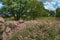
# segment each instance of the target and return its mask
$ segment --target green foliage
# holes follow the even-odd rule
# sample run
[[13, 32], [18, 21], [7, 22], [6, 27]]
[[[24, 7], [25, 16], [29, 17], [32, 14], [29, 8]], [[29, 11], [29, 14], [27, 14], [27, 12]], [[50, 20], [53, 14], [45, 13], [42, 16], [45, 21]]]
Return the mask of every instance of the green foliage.
[[56, 17], [60, 17], [60, 8], [57, 8], [56, 10], [57, 14], [56, 12]]
[[50, 15], [50, 16], [54, 17], [55, 14], [54, 11], [49, 11]]
[[[45, 24], [45, 23], [41, 25], [36, 24], [38, 25], [30, 26], [31, 27], [27, 26], [30, 27], [26, 29], [20, 32], [20, 30], [17, 34], [19, 35], [14, 36], [11, 37], [16, 38], [15, 37], [18, 39], [19, 38], [21, 39], [22, 40], [60, 40], [60, 37], [59, 39], [60, 35], [60, 31], [59, 33], [60, 29], [59, 25], [57, 28], [56, 24], [53, 25], [52, 23], [51, 26], [47, 26], [50, 24]], [[12, 38], [10, 39], [14, 40]], [[18, 36], [18, 38], [17, 37], [15, 36]], [[59, 36], [58, 36], [58, 35], [59, 35]]]
[[56, 19], [60, 20], [60, 8], [57, 8], [56, 11]]
[[[43, 4], [43, 3], [36, 0], [2, 0], [4, 6], [2, 12], [0, 12], [5, 14], [4, 18], [5, 17], [11, 17], [11, 16], [14, 17], [15, 20], [23, 19], [24, 20], [32, 19], [36, 19], [36, 18], [44, 16], [48, 16], [47, 13], [48, 12], [44, 9]], [[7, 15], [9, 13], [10, 16]]]

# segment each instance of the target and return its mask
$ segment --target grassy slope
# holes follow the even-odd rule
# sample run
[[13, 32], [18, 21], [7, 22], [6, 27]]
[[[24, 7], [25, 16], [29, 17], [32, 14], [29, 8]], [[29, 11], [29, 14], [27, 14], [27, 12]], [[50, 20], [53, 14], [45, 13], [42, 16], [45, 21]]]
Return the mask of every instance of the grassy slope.
[[27, 26], [27, 28], [21, 31], [16, 31], [10, 39], [6, 39], [9, 40], [60, 40], [60, 21], [59, 20], [55, 20], [55, 18], [50, 17], [46, 18], [47, 17], [39, 19], [38, 20], [26, 21], [25, 23]]

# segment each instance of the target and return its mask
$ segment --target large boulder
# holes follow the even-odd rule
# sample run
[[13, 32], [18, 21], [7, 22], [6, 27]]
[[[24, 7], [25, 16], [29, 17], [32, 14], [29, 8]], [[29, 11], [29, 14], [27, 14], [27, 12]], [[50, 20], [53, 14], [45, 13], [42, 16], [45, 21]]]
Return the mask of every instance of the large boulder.
[[4, 18], [0, 17], [0, 40], [1, 40], [3, 39], [2, 34], [3, 36], [4, 27], [5, 29], [4, 24]]
[[3, 23], [4, 22], [4, 18], [0, 17], [0, 23]]

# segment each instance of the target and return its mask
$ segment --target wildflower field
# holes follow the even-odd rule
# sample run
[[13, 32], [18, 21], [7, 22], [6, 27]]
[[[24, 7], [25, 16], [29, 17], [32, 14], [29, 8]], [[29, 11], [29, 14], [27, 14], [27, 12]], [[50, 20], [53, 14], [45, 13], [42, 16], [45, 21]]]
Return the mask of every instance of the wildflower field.
[[0, 0], [0, 40], [60, 40], [60, 0]]
[[[3, 40], [60, 40], [60, 20], [56, 20], [52, 18], [50, 21], [50, 18], [41, 20], [39, 19], [39, 20], [30, 20], [30, 21], [7, 21], [3, 23], [0, 23], [1, 24], [0, 27], [3, 27], [3, 30], [4, 30], [2, 34], [2, 31], [0, 31], [0, 34], [2, 36]], [[4, 29], [5, 26], [5, 29]], [[1, 30], [1, 29], [0, 29]], [[0, 38], [1, 38], [1, 37]]]

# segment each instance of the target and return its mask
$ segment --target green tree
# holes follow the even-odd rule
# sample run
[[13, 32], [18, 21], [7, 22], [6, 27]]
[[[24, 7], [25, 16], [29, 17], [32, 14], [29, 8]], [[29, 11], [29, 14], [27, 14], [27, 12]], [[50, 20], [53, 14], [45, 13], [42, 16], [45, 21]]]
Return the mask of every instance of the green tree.
[[8, 13], [9, 13], [13, 16], [15, 20], [24, 19], [28, 18], [29, 19], [34, 19], [41, 16], [47, 16], [47, 11], [44, 9], [43, 4], [43, 3], [36, 0], [2, 0], [4, 7], [4, 8], [3, 12]]
[[48, 14], [44, 7], [43, 8], [43, 3], [36, 0], [32, 0], [30, 3], [30, 14], [29, 14], [32, 19], [35, 19], [39, 17], [48, 16]]
[[56, 17], [60, 17], [60, 8], [57, 8], [56, 11]]
[[2, 2], [3, 2], [5, 9], [6, 7], [5, 12], [9, 12], [9, 13], [13, 15], [11, 16], [13, 16], [15, 20], [19, 20], [23, 15], [25, 12], [26, 14], [28, 7], [27, 9], [27, 4], [28, 4], [26, 0], [2, 0]]
[[49, 11], [51, 17], [52, 15], [54, 18], [55, 12], [53, 11]]

